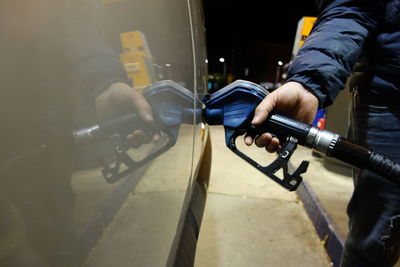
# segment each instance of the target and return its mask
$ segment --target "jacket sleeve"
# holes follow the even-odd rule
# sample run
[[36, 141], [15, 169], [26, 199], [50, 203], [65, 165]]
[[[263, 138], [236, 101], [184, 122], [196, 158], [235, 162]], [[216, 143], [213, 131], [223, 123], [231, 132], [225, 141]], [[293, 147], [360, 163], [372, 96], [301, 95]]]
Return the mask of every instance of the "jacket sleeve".
[[103, 36], [101, 27], [102, 11], [98, 0], [70, 0], [66, 2], [66, 8], [65, 29], [67, 52], [67, 61], [71, 69], [69, 73], [72, 86], [87, 102], [92, 103], [97, 96], [115, 82], [128, 82], [128, 78], [124, 67], [120, 61], [119, 56], [108, 44]]
[[322, 108], [332, 104], [340, 90], [344, 88], [345, 81], [351, 73], [352, 68], [362, 53], [364, 45], [367, 39], [373, 36], [384, 10], [385, 0], [326, 0], [324, 1], [317, 1], [317, 7], [321, 10], [311, 33], [306, 40], [302, 47], [294, 58], [289, 68], [287, 81], [297, 81], [313, 92], [319, 98], [320, 108]]

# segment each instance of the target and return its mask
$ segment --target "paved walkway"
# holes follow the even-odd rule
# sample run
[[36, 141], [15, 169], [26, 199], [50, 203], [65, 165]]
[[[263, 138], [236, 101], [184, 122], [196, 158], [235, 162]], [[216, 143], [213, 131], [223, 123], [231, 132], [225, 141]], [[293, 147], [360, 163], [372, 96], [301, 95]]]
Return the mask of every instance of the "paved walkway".
[[[287, 191], [249, 165], [225, 147], [224, 131], [222, 127], [212, 127], [211, 132], [213, 151], [213, 162], [207, 202], [199, 239], [195, 267], [207, 267], [278, 266], [300, 266], [309, 267], [330, 266], [330, 261], [313, 227], [295, 193]], [[255, 147], [246, 148], [238, 138], [238, 147], [262, 163], [268, 164], [275, 156]]]

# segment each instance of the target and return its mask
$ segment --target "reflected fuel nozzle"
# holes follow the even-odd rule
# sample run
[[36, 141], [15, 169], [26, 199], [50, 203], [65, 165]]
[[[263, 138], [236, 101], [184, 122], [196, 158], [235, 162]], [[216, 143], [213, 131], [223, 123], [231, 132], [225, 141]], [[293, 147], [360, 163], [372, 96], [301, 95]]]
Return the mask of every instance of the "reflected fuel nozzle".
[[[293, 173], [288, 173], [288, 162], [298, 144], [319, 151], [327, 156], [335, 158], [359, 168], [366, 168], [400, 185], [400, 165], [385, 157], [363, 147], [357, 145], [339, 135], [292, 119], [278, 114], [271, 114], [262, 125], [255, 127], [250, 124], [256, 107], [268, 94], [267, 90], [255, 83], [239, 80], [212, 94], [207, 96], [204, 101], [206, 106], [204, 113], [204, 120], [211, 125], [223, 125], [225, 129], [226, 144], [228, 148], [275, 181], [290, 191], [296, 190], [302, 180], [301, 174], [306, 172], [309, 162], [304, 160]], [[259, 134], [268, 132], [286, 140], [278, 154], [278, 158], [267, 166], [262, 166], [237, 149], [235, 142], [237, 137], [250, 131]], [[283, 177], [281, 178], [275, 175], [279, 169], [283, 169]]]
[[[75, 145], [80, 145], [107, 140], [110, 140], [114, 148], [116, 155], [116, 160], [114, 166], [110, 166], [105, 160], [100, 159], [102, 167], [102, 174], [108, 183], [113, 183], [125, 177], [134, 170], [162, 154], [176, 143], [180, 127], [182, 123], [194, 124], [195, 111], [200, 118], [201, 112], [200, 103], [197, 110], [194, 109], [194, 96], [192, 92], [176, 83], [168, 80], [158, 82], [148, 87], [143, 91], [143, 95], [150, 105], [152, 109], [155, 122], [150, 124], [145, 122], [135, 113], [124, 114], [111, 120], [103, 121], [98, 124], [73, 131], [73, 137]], [[163, 143], [160, 147], [140, 160], [136, 161], [129, 156], [127, 152], [130, 148], [125, 138], [135, 130], [141, 130], [148, 133], [164, 133], [167, 137], [167, 141]], [[123, 163], [126, 167], [123, 171], [121, 167]]]

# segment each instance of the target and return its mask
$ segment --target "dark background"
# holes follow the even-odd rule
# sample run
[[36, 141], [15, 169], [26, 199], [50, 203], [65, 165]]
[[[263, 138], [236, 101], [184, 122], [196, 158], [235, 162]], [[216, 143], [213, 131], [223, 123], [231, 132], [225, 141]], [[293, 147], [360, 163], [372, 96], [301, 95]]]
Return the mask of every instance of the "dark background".
[[[299, 20], [304, 16], [317, 16], [315, 0], [295, 1], [284, 1], [248, 0], [244, 1], [234, 0], [203, 0], [205, 19], [208, 56], [208, 67], [211, 80], [216, 79], [221, 79], [225, 82], [237, 79], [244, 79], [259, 83], [264, 82], [275, 82], [277, 63], [280, 59], [284, 64], [289, 62]], [[225, 63], [218, 62], [221, 57], [225, 58]]]

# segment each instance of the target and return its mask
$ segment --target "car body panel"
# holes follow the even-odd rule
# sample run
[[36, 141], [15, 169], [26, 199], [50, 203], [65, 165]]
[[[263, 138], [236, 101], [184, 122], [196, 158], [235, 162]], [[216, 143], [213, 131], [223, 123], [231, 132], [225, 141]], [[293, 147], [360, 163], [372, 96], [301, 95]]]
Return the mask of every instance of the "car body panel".
[[[23, 266], [177, 266], [182, 262], [187, 266], [193, 263], [196, 242], [205, 202], [210, 170], [211, 152], [208, 129], [201, 121], [202, 97], [206, 90], [207, 65], [201, 1], [151, 0], [56, 0], [42, 0], [35, 2], [22, 0], [18, 1], [5, 1], [0, 4], [0, 32], [5, 38], [0, 43], [0, 93], [1, 146], [0, 165], [0, 210], [2, 217], [0, 236], [0, 265]], [[155, 84], [184, 88], [192, 98], [190, 105], [195, 112], [186, 120], [163, 112], [163, 107], [174, 106], [176, 95], [161, 96], [162, 101], [155, 104], [144, 94]], [[116, 129], [88, 142], [77, 141], [75, 134], [77, 129], [105, 129], [106, 123], [126, 113], [135, 113], [137, 118], [131, 132], [132, 144]], [[140, 164], [131, 168], [122, 164], [121, 170], [129, 169], [129, 174], [111, 182], [103, 177], [102, 171], [114, 166], [121, 154]], [[142, 160], [164, 146], [163, 152], [148, 160]], [[176, 124], [165, 124], [163, 119], [169, 116]], [[189, 250], [182, 242], [189, 239], [192, 244]], [[146, 117], [150, 113], [153, 119]]]

